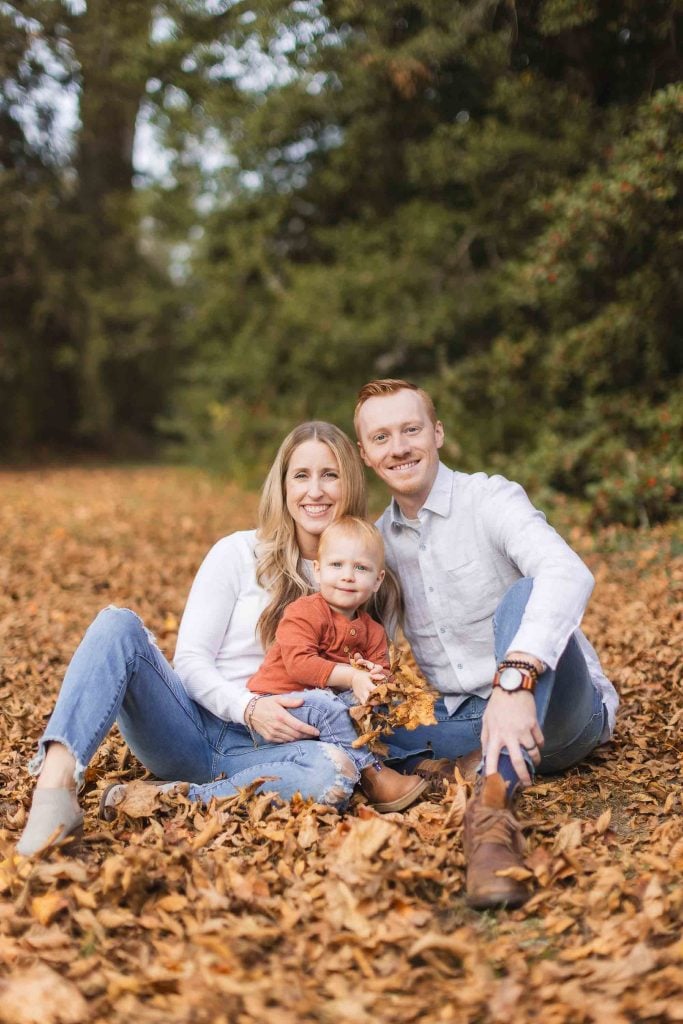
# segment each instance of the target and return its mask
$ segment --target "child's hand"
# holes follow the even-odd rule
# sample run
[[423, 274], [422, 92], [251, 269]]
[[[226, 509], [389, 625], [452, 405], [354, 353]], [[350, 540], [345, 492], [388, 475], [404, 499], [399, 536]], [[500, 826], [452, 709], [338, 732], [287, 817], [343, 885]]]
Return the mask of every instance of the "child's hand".
[[357, 658], [354, 662], [354, 667], [362, 668], [367, 671], [374, 682], [384, 682], [388, 676], [386, 669], [381, 665], [362, 658]]
[[362, 669], [358, 669], [353, 672], [351, 688], [357, 700], [362, 704], [366, 703], [367, 699], [375, 688], [375, 683], [370, 673]]

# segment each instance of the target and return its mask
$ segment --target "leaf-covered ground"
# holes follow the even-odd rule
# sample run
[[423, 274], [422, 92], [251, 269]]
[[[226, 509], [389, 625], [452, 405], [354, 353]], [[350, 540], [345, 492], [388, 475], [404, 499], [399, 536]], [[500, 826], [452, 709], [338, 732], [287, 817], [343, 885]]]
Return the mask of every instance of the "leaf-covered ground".
[[571, 534], [599, 580], [585, 624], [623, 698], [616, 741], [566, 777], [543, 780], [522, 798], [536, 893], [523, 909], [478, 915], [464, 907], [461, 826], [466, 790], [455, 783], [441, 798], [421, 803], [403, 815], [379, 817], [360, 802], [344, 815], [300, 802], [273, 807], [267, 798], [244, 796], [205, 811], [171, 799], [136, 820], [123, 815], [110, 826], [96, 818], [97, 795], [108, 780], [144, 777], [115, 734], [102, 748], [88, 775], [85, 840], [76, 856], [57, 851], [35, 862], [12, 856], [31, 796], [25, 767], [55, 697], [69, 655], [97, 609], [111, 602], [139, 610], [167, 653], [172, 655], [178, 619], [193, 573], [214, 538], [253, 524], [255, 499], [191, 471], [165, 469], [52, 471], [0, 474], [0, 698], [2, 746], [0, 812], [0, 1021], [10, 1024], [194, 1022], [299, 1024], [523, 1021], [619, 1024], [683, 1020], [683, 812], [681, 774], [681, 624], [675, 613], [675, 583], [682, 575], [672, 532]]

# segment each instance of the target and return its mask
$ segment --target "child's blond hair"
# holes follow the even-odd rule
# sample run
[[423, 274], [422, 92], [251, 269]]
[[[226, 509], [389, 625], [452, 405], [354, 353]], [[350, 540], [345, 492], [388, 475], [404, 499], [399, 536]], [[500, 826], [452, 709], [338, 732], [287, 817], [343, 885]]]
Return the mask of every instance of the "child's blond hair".
[[326, 546], [330, 543], [333, 536], [340, 535], [357, 540], [363, 544], [366, 550], [370, 552], [377, 564], [378, 569], [383, 569], [385, 560], [384, 545], [382, 535], [375, 525], [359, 517], [347, 515], [339, 518], [326, 527], [320, 536], [318, 554], [319, 560]]

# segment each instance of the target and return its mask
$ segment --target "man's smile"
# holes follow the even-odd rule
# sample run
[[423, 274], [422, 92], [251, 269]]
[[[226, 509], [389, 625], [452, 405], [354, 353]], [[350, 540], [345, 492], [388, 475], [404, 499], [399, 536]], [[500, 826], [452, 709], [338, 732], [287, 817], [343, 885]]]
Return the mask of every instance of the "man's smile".
[[410, 461], [401, 463], [388, 467], [389, 471], [393, 472], [398, 471], [402, 471], [409, 470], [415, 467], [419, 463], [418, 459]]

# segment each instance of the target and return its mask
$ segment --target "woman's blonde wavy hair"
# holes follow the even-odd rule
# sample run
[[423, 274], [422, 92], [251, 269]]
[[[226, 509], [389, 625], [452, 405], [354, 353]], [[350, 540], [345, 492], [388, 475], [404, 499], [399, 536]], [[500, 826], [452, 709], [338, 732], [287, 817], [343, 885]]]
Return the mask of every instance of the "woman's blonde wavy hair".
[[[269, 592], [271, 599], [258, 620], [257, 632], [265, 650], [272, 644], [278, 624], [287, 605], [299, 597], [313, 593], [314, 589], [302, 573], [302, 560], [297, 542], [294, 522], [286, 506], [285, 478], [291, 458], [297, 447], [310, 440], [325, 443], [336, 458], [339, 467], [341, 494], [337, 517], [348, 515], [366, 519], [367, 504], [363, 467], [356, 447], [341, 429], [324, 421], [310, 421], [299, 425], [283, 440], [264, 483], [260, 500], [258, 520], [256, 577], [259, 585]], [[376, 601], [377, 609], [382, 608], [382, 618], [388, 617], [392, 622], [400, 620], [401, 601], [399, 587], [388, 571]]]

